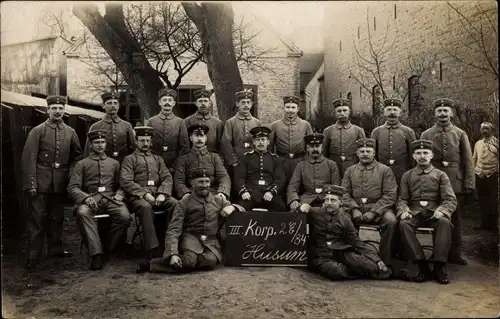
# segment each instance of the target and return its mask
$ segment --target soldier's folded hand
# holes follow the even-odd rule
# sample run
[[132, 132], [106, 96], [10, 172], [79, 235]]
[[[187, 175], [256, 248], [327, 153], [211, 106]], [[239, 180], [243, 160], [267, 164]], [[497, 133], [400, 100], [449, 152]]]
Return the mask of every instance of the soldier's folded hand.
[[155, 201], [155, 205], [158, 206], [162, 206], [166, 199], [166, 196], [163, 194], [159, 194], [156, 199]]
[[263, 197], [264, 200], [267, 201], [271, 201], [273, 199], [273, 195], [272, 193], [268, 191], [268, 192], [265, 193]]
[[123, 201], [124, 198], [122, 194], [116, 194], [113, 196], [113, 200], [120, 202]]
[[181, 268], [182, 266], [182, 262], [179, 256], [175, 255], [172, 255], [170, 259], [170, 265], [173, 267], [177, 268]]
[[190, 195], [190, 193], [185, 193], [182, 197], [181, 199], [184, 199]]
[[35, 188], [33, 189], [28, 190], [28, 194], [32, 197], [35, 197], [37, 194], [37, 189]]
[[378, 260], [377, 265], [380, 271], [385, 272], [388, 270], [388, 269], [384, 262], [383, 261], [379, 261]]
[[301, 205], [299, 209], [300, 211], [304, 213], [308, 213], [311, 209], [311, 206], [309, 204], [305, 203]]
[[443, 217], [444, 215], [441, 211], [437, 210], [436, 210], [431, 218], [434, 219], [439, 219]]
[[363, 214], [362, 221], [368, 223], [372, 222], [375, 219], [376, 215], [376, 214], [372, 212], [365, 212], [367, 213]]
[[300, 207], [301, 207], [301, 205], [299, 201], [298, 200], [294, 200], [290, 205], [290, 210], [293, 211], [294, 211]]
[[400, 215], [400, 219], [403, 220], [412, 218], [412, 216], [410, 212], [406, 211], [404, 212]]
[[250, 200], [251, 198], [251, 196], [249, 192], [244, 192], [243, 194], [242, 192], [241, 198], [244, 200]]
[[97, 208], [97, 204], [93, 197], [89, 197], [87, 198], [86, 198], [84, 202], [85, 202], [85, 204], [91, 207]]
[[143, 198], [152, 205], [156, 204], [155, 203], [155, 199], [153, 195], [149, 193], [148, 194], [147, 192]]
[[223, 209], [222, 209], [221, 213], [222, 217], [226, 217], [230, 215], [235, 211], [235, 207], [231, 205], [229, 206], [228, 206]]
[[356, 208], [355, 208], [353, 209], [352, 210], [352, 217], [353, 221], [358, 222], [360, 222], [362, 220], [362, 216], [363, 216], [360, 210]]
[[227, 199], [225, 194], [219, 192], [219, 193], [216, 194], [216, 196], [217, 196], [224, 200]]
[[230, 165], [234, 168], [238, 166], [239, 164], [240, 163], [236, 162]]

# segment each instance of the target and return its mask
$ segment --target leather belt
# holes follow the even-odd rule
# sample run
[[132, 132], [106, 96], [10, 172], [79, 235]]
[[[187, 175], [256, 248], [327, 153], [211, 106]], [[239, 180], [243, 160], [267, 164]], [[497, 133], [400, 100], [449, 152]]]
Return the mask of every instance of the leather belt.
[[62, 164], [57, 162], [49, 163], [38, 162], [37, 164], [42, 166], [47, 167], [58, 169], [66, 168], [69, 166], [66, 164]]
[[281, 157], [285, 158], [289, 158], [291, 159], [295, 158], [304, 157], [306, 154], [306, 152], [291, 153], [287, 153], [279, 151], [276, 151], [276, 154]]
[[365, 197], [361, 197], [359, 198], [355, 198], [356, 202], [359, 203], [364, 204], [362, 205], [372, 204], [376, 203], [379, 199]]

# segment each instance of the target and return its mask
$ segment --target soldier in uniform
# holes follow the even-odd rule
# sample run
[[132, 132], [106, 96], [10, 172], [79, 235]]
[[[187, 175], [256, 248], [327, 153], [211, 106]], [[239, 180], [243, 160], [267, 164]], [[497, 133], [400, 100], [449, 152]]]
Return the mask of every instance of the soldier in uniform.
[[284, 106], [284, 118], [276, 121], [271, 124], [271, 133], [269, 137], [270, 145], [269, 149], [283, 159], [283, 164], [285, 173], [286, 181], [289, 181], [294, 171], [295, 167], [301, 160], [305, 159], [306, 155], [304, 139], [305, 136], [313, 133], [310, 123], [298, 117], [298, 112], [299, 98], [295, 96], [283, 96]]
[[[118, 112], [120, 105], [118, 100], [119, 96], [119, 92], [106, 92], [101, 95], [103, 103], [103, 108], [106, 114], [102, 119], [91, 125], [89, 131], [100, 130], [104, 130], [107, 132], [106, 143], [106, 155], [115, 159], [121, 163], [125, 156], [132, 153], [135, 149], [134, 132], [132, 125], [128, 122], [123, 120], [118, 116]], [[85, 147], [85, 156], [89, 155], [91, 151], [89, 140], [87, 139]]]
[[370, 137], [376, 141], [376, 157], [378, 161], [390, 167], [395, 175], [397, 183], [399, 183], [403, 173], [413, 167], [411, 152], [411, 143], [416, 139], [415, 132], [407, 126], [401, 124], [399, 120], [401, 113], [401, 109], [403, 105], [403, 101], [396, 99], [385, 99], [383, 113], [386, 121], [383, 125], [376, 127], [372, 132]]
[[325, 185], [323, 189], [324, 201], [321, 207], [312, 207], [305, 203], [300, 206], [299, 210], [309, 214], [308, 218], [311, 230], [308, 247], [308, 267], [311, 271], [316, 272], [329, 279], [336, 280], [352, 279], [362, 277], [370, 277], [378, 279], [387, 279], [391, 274], [391, 270], [387, 268], [374, 249], [359, 238], [358, 233], [342, 206], [342, 197], [346, 190], [342, 186], [332, 185]]
[[461, 231], [461, 215], [465, 213], [466, 197], [473, 193], [475, 184], [474, 173], [474, 167], [471, 146], [466, 132], [451, 123], [451, 119], [455, 105], [455, 101], [445, 98], [434, 100], [433, 104], [437, 121], [435, 125], [421, 134], [421, 139], [430, 140], [433, 142], [433, 152], [434, 156], [432, 160], [433, 166], [445, 172], [448, 176], [458, 201], [457, 210], [452, 216], [453, 231], [450, 251], [449, 262], [455, 264], [466, 265], [467, 261], [461, 257], [461, 251], [462, 242]]
[[176, 195], [180, 199], [186, 197], [191, 192], [189, 182], [192, 178], [189, 175], [194, 168], [199, 167], [203, 167], [207, 172], [211, 179], [212, 193], [219, 197], [229, 198], [231, 187], [231, 180], [219, 155], [214, 152], [210, 152], [206, 144], [210, 129], [207, 125], [201, 124], [193, 124], [188, 127], [189, 138], [193, 145], [190, 151], [181, 155], [178, 159], [176, 164], [174, 176], [174, 183]]
[[152, 154], [162, 156], [169, 171], [173, 174], [175, 165], [174, 166], [175, 161], [180, 153], [180, 145], [179, 141], [182, 119], [174, 115], [173, 110], [176, 103], [177, 93], [175, 90], [165, 88], [158, 91], [158, 98], [161, 109], [160, 113], [148, 119], [145, 123], [146, 126], [150, 126], [154, 128], [152, 143]]
[[212, 103], [210, 99], [212, 92], [208, 90], [203, 89], [195, 92], [194, 93], [198, 110], [193, 114], [184, 119], [181, 125], [180, 140], [181, 152], [188, 152], [190, 149], [190, 141], [188, 129], [192, 124], [203, 124], [209, 127], [206, 144], [210, 152], [220, 153], [220, 144], [223, 135], [224, 123], [219, 119], [210, 114], [210, 108], [212, 107]]
[[154, 272], [189, 272], [195, 270], [213, 270], [222, 260], [221, 246], [217, 236], [219, 231], [220, 219], [229, 216], [236, 208], [243, 209], [234, 205], [222, 197], [213, 196], [210, 191], [211, 179], [209, 172], [203, 167], [194, 168], [191, 174], [193, 188], [193, 192], [179, 201], [176, 207], [165, 237], [165, 250], [162, 258], [156, 258], [147, 263], [142, 263], [137, 267], [137, 272], [149, 271]]
[[255, 150], [248, 152], [243, 156], [241, 164], [236, 167], [234, 181], [238, 196], [237, 203], [243, 207], [247, 212], [256, 207], [269, 209], [280, 212], [284, 212], [286, 208], [284, 201], [281, 194], [286, 185], [281, 159], [277, 155], [268, 151], [270, 129], [263, 126], [259, 126], [249, 130], [253, 137], [253, 143]]
[[23, 182], [23, 190], [27, 191], [30, 201], [27, 221], [28, 239], [28, 254], [26, 264], [28, 269], [33, 268], [39, 260], [43, 251], [45, 235], [47, 235], [49, 256], [64, 257], [72, 256], [71, 252], [63, 250], [62, 243], [62, 231], [64, 215], [63, 205], [70, 171], [76, 163], [82, 156], [82, 152], [78, 137], [74, 129], [65, 124], [63, 120], [65, 109], [66, 98], [62, 96], [49, 96], [46, 98], [47, 104], [47, 111], [49, 118], [44, 122], [32, 129], [28, 135], [22, 154]]
[[90, 131], [87, 135], [91, 145], [91, 154], [77, 163], [73, 169], [67, 189], [70, 198], [77, 206], [75, 212], [77, 223], [85, 245], [89, 251], [91, 258], [90, 269], [95, 270], [101, 269], [103, 265], [103, 249], [99, 235], [97, 222], [92, 217], [97, 214], [109, 214], [111, 219], [110, 239], [106, 245], [106, 250], [112, 252], [123, 238], [127, 228], [130, 224], [130, 214], [124, 202], [124, 192], [119, 188], [120, 164], [117, 160], [108, 157], [105, 153], [107, 132], [103, 130]]
[[335, 114], [337, 121], [336, 123], [326, 128], [323, 132], [324, 137], [323, 146], [323, 154], [328, 158], [334, 161], [338, 166], [341, 178], [342, 178], [346, 169], [351, 166], [357, 163], [358, 159], [356, 155], [356, 142], [358, 139], [365, 138], [365, 133], [363, 129], [355, 125], [350, 123], [349, 118], [351, 111], [351, 101], [348, 99], [335, 99], [332, 103], [335, 110]]
[[323, 186], [327, 184], [340, 185], [340, 178], [337, 164], [331, 160], [324, 157], [322, 153], [322, 144], [324, 136], [322, 134], [314, 133], [305, 137], [305, 141], [308, 154], [308, 158], [297, 165], [287, 188], [287, 201], [291, 211], [295, 211], [301, 204], [306, 203], [312, 206], [321, 205], [321, 196]]
[[423, 282], [433, 278], [425, 255], [415, 233], [417, 227], [432, 227], [434, 231], [433, 249], [434, 263], [434, 277], [440, 284], [449, 284], [445, 266], [448, 258], [453, 226], [450, 219], [456, 208], [457, 202], [450, 180], [444, 172], [434, 167], [431, 163], [433, 155], [432, 141], [424, 140], [417, 140], [412, 143], [413, 157], [417, 162], [417, 166], [409, 171], [405, 172], [401, 180], [399, 196], [397, 204], [397, 215], [400, 220], [399, 227], [405, 249], [411, 259], [419, 268], [419, 274], [412, 279], [417, 282]]
[[358, 148], [357, 155], [359, 159], [359, 163], [347, 168], [341, 184], [347, 191], [345, 195], [345, 201], [346, 207], [350, 209], [353, 222], [357, 225], [364, 224], [374, 224], [379, 226], [381, 235], [380, 242], [380, 254], [381, 258], [388, 267], [392, 268], [393, 237], [397, 226], [397, 221], [394, 211], [394, 205], [397, 199], [397, 185], [394, 174], [388, 166], [378, 162], [374, 159], [375, 153], [375, 140], [366, 138], [362, 138], [356, 142]]
[[148, 253], [148, 259], [157, 254], [158, 241], [154, 224], [154, 209], [160, 209], [165, 211], [167, 223], [170, 220], [171, 214], [177, 202], [172, 196], [173, 179], [162, 158], [158, 155], [154, 155], [150, 152], [151, 142], [154, 128], [141, 126], [135, 128], [137, 149], [123, 160], [120, 175], [120, 186], [125, 191], [128, 196], [130, 212], [138, 215], [144, 231], [145, 247]]

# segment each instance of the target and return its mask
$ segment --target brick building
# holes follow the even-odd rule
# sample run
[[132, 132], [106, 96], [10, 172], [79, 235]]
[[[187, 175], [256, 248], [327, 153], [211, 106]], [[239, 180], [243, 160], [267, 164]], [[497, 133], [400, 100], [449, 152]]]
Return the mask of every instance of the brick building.
[[[385, 37], [387, 45], [381, 70], [384, 89], [387, 97], [398, 96], [405, 97], [406, 108], [418, 111], [421, 106], [430, 104], [433, 99], [446, 96], [455, 100], [461, 105], [473, 106], [487, 102], [498, 89], [498, 78], [489, 73], [459, 62], [450, 53], [456, 52], [474, 62], [483, 60], [485, 55], [479, 54], [475, 55], [466, 46], [474, 47], [473, 40], [462, 26], [458, 14], [443, 1], [343, 2], [329, 2], [325, 7], [325, 16], [335, 17], [324, 21], [325, 31], [324, 70], [311, 79], [319, 83], [309, 83], [309, 88], [313, 93], [321, 91], [321, 97], [313, 96], [314, 100], [312, 104], [323, 108], [323, 112], [331, 112], [330, 103], [333, 98], [344, 97], [352, 99], [355, 112], [371, 112], [373, 107], [381, 100], [380, 88], [365, 72], [364, 87], [352, 76], [360, 77], [357, 49], [362, 57], [369, 57], [370, 39], [375, 49], [380, 49]], [[498, 10], [496, 2], [490, 1], [480, 2], [481, 9], [493, 11], [493, 20], [485, 21], [483, 16], [477, 14], [477, 3], [464, 1], [451, 3], [457, 8], [477, 27], [482, 22], [484, 27], [491, 26], [498, 31]], [[485, 45], [498, 71], [498, 33], [485, 31]], [[429, 64], [419, 77], [408, 65], [409, 57], [413, 58], [414, 64]], [[401, 92], [394, 90], [401, 86]], [[323, 85], [317, 81], [325, 81]]]

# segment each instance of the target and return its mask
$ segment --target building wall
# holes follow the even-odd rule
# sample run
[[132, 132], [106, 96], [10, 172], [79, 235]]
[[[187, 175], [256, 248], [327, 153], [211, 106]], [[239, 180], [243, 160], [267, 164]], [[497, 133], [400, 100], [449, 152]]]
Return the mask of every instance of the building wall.
[[313, 121], [317, 119], [317, 117], [321, 115], [320, 110], [324, 109], [323, 108], [323, 98], [321, 90], [321, 83], [320, 79], [324, 77], [324, 62], [313, 76], [305, 88], [306, 112], [306, 119]]
[[[460, 63], [450, 57], [444, 48], [452, 51], [456, 49], [460, 52], [465, 52], [461, 40], [465, 39], [456, 13], [451, 10], [444, 1], [376, 2], [330, 2], [326, 8], [326, 14], [336, 18], [325, 21], [325, 79], [327, 104], [331, 106], [331, 100], [341, 96], [345, 98], [350, 91], [352, 95], [354, 112], [370, 112], [372, 107], [372, 97], [370, 92], [361, 88], [360, 84], [351, 77], [350, 70], [358, 75], [354, 42], [362, 56], [368, 56], [369, 42], [367, 23], [369, 26], [375, 48], [379, 48], [387, 31], [387, 42], [395, 41], [386, 58], [383, 71], [383, 78], [389, 97], [395, 94], [392, 88], [393, 75], [397, 84], [406, 82], [411, 75], [407, 57], [411, 56], [421, 61], [430, 61], [432, 56], [436, 56], [436, 62], [421, 77], [423, 104], [430, 104], [434, 98], [449, 97], [464, 105], [474, 105], [486, 102], [498, 88], [498, 81], [493, 77], [478, 70]], [[463, 1], [452, 3], [469, 16], [474, 10], [474, 2]], [[482, 1], [481, 7], [497, 9], [496, 2]], [[496, 41], [488, 44], [494, 47], [493, 54], [498, 56]], [[364, 82], [371, 89], [375, 83], [368, 79]], [[497, 16], [492, 22], [498, 31]], [[471, 58], [480, 59], [481, 55]]]

